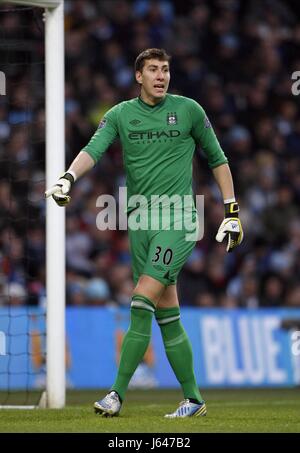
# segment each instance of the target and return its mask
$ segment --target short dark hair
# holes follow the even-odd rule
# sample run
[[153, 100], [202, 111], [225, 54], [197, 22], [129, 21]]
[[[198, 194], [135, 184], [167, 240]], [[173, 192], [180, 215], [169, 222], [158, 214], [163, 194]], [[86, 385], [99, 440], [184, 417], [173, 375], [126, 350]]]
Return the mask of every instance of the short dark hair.
[[149, 48], [140, 53], [137, 57], [135, 61], [135, 71], [139, 71], [141, 72], [144, 66], [145, 62], [145, 60], [153, 59], [157, 59], [157, 60], [170, 62], [171, 60], [171, 56], [167, 54], [165, 50], [163, 49], [153, 48]]

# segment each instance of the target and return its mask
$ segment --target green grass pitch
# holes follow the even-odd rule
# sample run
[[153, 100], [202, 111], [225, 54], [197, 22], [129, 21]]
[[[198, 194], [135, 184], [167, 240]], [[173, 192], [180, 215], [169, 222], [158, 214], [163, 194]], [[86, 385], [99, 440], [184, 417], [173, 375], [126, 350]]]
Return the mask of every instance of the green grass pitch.
[[59, 410], [42, 409], [28, 410], [0, 410], [0, 433], [7, 433], [39, 433], [50, 432], [79, 433], [83, 432], [94, 433], [223, 433], [231, 432], [236, 433], [283, 433], [300, 432], [300, 388], [292, 389], [275, 389], [203, 390], [203, 395], [207, 403], [208, 415], [203, 417], [170, 420], [164, 419], [164, 414], [175, 410], [178, 403], [182, 398], [180, 391], [172, 390], [129, 390], [119, 417], [105, 418], [95, 415], [93, 409], [93, 402], [104, 395], [106, 391], [68, 391], [67, 396], [67, 403], [66, 408]]

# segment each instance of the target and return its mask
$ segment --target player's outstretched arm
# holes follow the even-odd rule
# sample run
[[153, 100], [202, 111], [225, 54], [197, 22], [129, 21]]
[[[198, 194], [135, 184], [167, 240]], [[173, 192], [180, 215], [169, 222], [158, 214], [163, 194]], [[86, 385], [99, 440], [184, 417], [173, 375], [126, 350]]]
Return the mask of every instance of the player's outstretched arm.
[[233, 182], [231, 172], [228, 164], [223, 164], [213, 169], [213, 173], [221, 191], [223, 197], [225, 214], [224, 213], [224, 218], [219, 228], [216, 236], [216, 240], [221, 243], [227, 237], [227, 244], [226, 251], [230, 252], [243, 241], [243, 231], [239, 216], [239, 206], [235, 199]]
[[57, 204], [59, 206], [66, 206], [70, 202], [71, 198], [69, 194], [72, 186], [76, 180], [91, 169], [95, 164], [93, 159], [86, 151], [81, 151], [74, 160], [70, 166], [66, 173], [64, 173], [52, 187], [45, 192], [45, 197], [47, 198], [51, 196]]

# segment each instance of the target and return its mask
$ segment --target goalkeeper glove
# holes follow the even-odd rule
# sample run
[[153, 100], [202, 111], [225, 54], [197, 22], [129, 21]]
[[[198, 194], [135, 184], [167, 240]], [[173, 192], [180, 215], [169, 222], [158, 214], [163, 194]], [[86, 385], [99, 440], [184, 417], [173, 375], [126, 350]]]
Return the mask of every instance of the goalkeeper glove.
[[47, 198], [51, 196], [52, 194], [52, 197], [59, 207], [60, 206], [65, 206], [70, 202], [71, 198], [68, 194], [69, 194], [72, 185], [75, 181], [74, 177], [71, 173], [67, 172], [61, 177], [60, 177], [58, 181], [52, 188], [45, 192], [45, 197]]
[[224, 204], [225, 210], [225, 217], [220, 226], [217, 233], [216, 238], [217, 242], [222, 242], [227, 235], [227, 244], [226, 251], [230, 252], [243, 241], [243, 231], [241, 223], [239, 217], [239, 207], [237, 202], [230, 202]]

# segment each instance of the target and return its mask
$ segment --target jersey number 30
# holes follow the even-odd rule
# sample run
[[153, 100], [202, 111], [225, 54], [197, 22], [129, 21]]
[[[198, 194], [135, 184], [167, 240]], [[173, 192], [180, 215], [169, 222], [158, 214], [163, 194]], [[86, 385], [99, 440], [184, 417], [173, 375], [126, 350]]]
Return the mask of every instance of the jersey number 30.
[[[164, 265], [169, 265], [173, 257], [173, 251], [169, 248], [164, 251], [162, 259]], [[151, 262], [155, 263], [158, 262], [160, 258], [162, 250], [162, 247], [158, 246], [157, 245], [155, 255]]]

